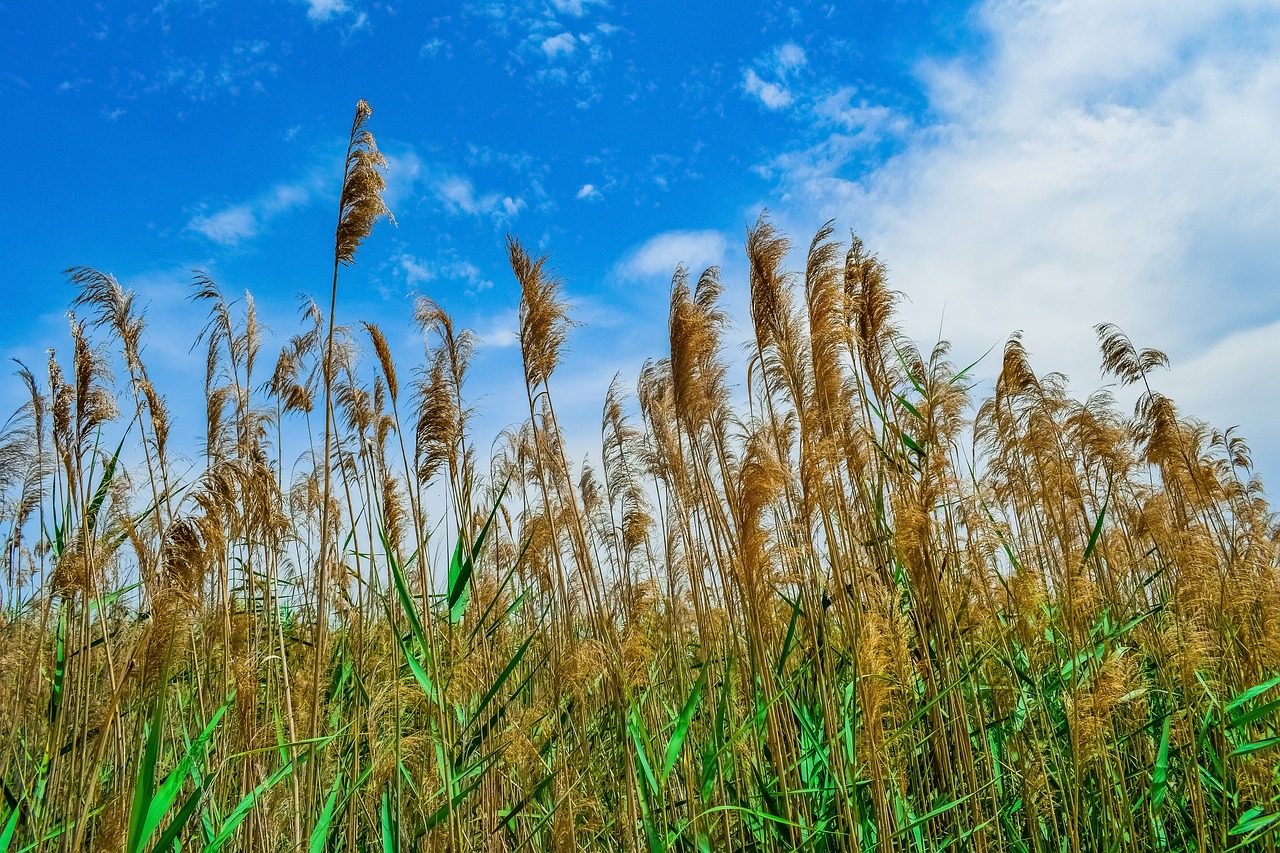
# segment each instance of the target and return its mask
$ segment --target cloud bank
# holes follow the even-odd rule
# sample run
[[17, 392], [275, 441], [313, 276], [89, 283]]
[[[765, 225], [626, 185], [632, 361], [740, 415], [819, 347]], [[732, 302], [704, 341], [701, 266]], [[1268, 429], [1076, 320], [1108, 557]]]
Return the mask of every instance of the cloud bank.
[[[890, 266], [894, 285], [908, 294], [904, 317], [917, 338], [939, 329], [956, 343], [958, 357], [977, 356], [1021, 328], [1039, 367], [1068, 372], [1082, 389], [1099, 383], [1093, 324], [1115, 321], [1141, 346], [1165, 348], [1175, 368], [1160, 384], [1193, 411], [1223, 426], [1239, 422], [1258, 444], [1280, 444], [1280, 384], [1266, 365], [1280, 356], [1280, 145], [1280, 6], [1261, 2], [1175, 3], [1146, 0], [1075, 0], [1068, 2], [989, 2], [978, 11], [989, 51], [981, 58], [922, 66], [931, 118], [910, 130], [902, 152], [860, 180], [841, 177], [853, 157], [839, 134], [808, 138], [765, 166], [791, 198], [783, 213], [793, 232], [834, 215], [859, 232]], [[841, 99], [814, 100], [853, 125], [877, 120], [875, 106], [840, 112]], [[1217, 390], [1235, 385], [1236, 402]]]

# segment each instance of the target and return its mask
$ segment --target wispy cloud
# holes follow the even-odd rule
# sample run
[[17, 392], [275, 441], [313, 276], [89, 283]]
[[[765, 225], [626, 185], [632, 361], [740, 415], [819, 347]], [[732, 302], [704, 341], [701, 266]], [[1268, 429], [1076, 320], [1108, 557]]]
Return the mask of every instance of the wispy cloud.
[[466, 292], [473, 294], [488, 290], [493, 287], [493, 282], [485, 277], [481, 270], [471, 262], [451, 253], [439, 260], [425, 260], [405, 251], [396, 258], [396, 271], [409, 288], [420, 288], [430, 283], [443, 280], [463, 283]]
[[446, 57], [452, 57], [452, 51], [449, 44], [439, 37], [433, 37], [424, 42], [419, 50], [419, 58], [426, 58], [435, 57], [442, 54]]
[[357, 34], [370, 29], [370, 20], [368, 12], [360, 9], [350, 0], [305, 0], [308, 20], [317, 27], [331, 23], [339, 26], [340, 37], [343, 44], [347, 43]]
[[913, 123], [908, 116], [899, 111], [861, 96], [857, 88], [852, 86], [843, 86], [817, 99], [813, 108], [814, 117], [844, 131], [875, 139], [886, 133], [899, 135], [907, 133], [913, 129]]
[[287, 212], [307, 205], [312, 199], [317, 188], [314, 181], [278, 184], [251, 201], [234, 204], [212, 211], [202, 210], [188, 221], [187, 228], [222, 246], [233, 247], [256, 238], [270, 221]]
[[779, 110], [789, 106], [796, 100], [787, 82], [808, 64], [804, 49], [792, 41], [779, 45], [744, 71], [742, 87], [746, 93], [758, 99], [769, 110]]
[[804, 49], [794, 42], [786, 42], [776, 47], [772, 53], [769, 63], [775, 73], [781, 76], [787, 76], [806, 65], [807, 57]]
[[56, 87], [56, 91], [60, 93], [71, 92], [78, 94], [85, 85], [92, 84], [92, 79], [81, 77], [77, 77], [73, 79], [61, 81]]
[[670, 278], [678, 265], [683, 264], [696, 274], [707, 267], [720, 265], [727, 255], [728, 242], [724, 234], [713, 230], [676, 230], [655, 235], [630, 252], [617, 264], [616, 271], [620, 278], [628, 280], [651, 278]]
[[395, 215], [409, 207], [418, 193], [420, 184], [426, 177], [428, 166], [414, 148], [393, 142], [382, 147], [382, 152], [389, 162], [385, 172], [386, 188], [383, 194], [384, 201]]
[[211, 214], [196, 215], [188, 224], [188, 228], [221, 245], [232, 246], [257, 236], [261, 224], [251, 205], [233, 205]]
[[323, 23], [335, 18], [353, 12], [352, 6], [345, 0], [306, 0], [308, 19], [316, 23]]
[[604, 0], [551, 0], [551, 6], [557, 12], [574, 17], [582, 17], [587, 14], [591, 7], [596, 6], [607, 9], [609, 4]]
[[[474, 0], [463, 5], [464, 14], [483, 21], [495, 36], [510, 43], [510, 55], [513, 60], [512, 69], [521, 68], [528, 82], [539, 89], [568, 87], [576, 91], [578, 108], [588, 108], [603, 98], [604, 70], [614, 58], [609, 43], [622, 30], [618, 25], [600, 18], [611, 7], [601, 0], [528, 0], [524, 2], [502, 3]], [[440, 47], [433, 47], [431, 53], [438, 52]]]
[[521, 198], [496, 192], [478, 193], [470, 178], [456, 174], [445, 174], [436, 179], [433, 188], [435, 194], [449, 212], [477, 216], [491, 216], [498, 220], [515, 218], [526, 206], [526, 202]]
[[603, 199], [603, 195], [597, 187], [590, 183], [587, 183], [582, 185], [576, 195], [576, 199], [592, 201]]
[[[237, 40], [231, 48], [215, 58], [201, 58], [189, 56], [169, 56], [167, 65], [155, 74], [138, 77], [145, 80], [140, 89], [146, 94], [180, 91], [195, 101], [207, 101], [219, 96], [237, 97], [244, 94], [265, 92], [265, 81], [279, 73], [279, 66], [273, 57], [271, 44], [264, 40]], [[133, 93], [126, 90], [125, 96]]]
[[749, 68], [744, 75], [743, 88], [749, 94], [759, 99], [764, 106], [771, 110], [778, 110], [791, 105], [795, 99], [788, 89], [780, 83], [766, 81], [758, 75], [755, 69]]
[[513, 309], [489, 313], [487, 324], [479, 326], [475, 331], [478, 339], [478, 346], [483, 349], [496, 349], [500, 350], [512, 348], [519, 345], [519, 337], [518, 330], [519, 326], [518, 311]]

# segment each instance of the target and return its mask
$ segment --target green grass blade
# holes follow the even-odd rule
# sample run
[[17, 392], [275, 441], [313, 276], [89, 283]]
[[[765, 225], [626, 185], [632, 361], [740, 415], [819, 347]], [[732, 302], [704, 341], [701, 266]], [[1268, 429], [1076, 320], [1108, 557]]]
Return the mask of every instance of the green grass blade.
[[329, 832], [334, 816], [342, 781], [342, 775], [340, 771], [336, 776], [329, 795], [310, 836], [308, 848], [309, 853], [323, 853], [327, 845]]
[[1168, 777], [1168, 758], [1172, 716], [1167, 714], [1164, 719], [1161, 737], [1151, 781], [1151, 807], [1153, 812], [1157, 812], [1161, 809], [1167, 793]]
[[380, 813], [381, 835], [381, 847], [384, 853], [397, 853], [399, 846], [399, 831], [398, 824], [391, 812], [390, 791], [386, 790], [382, 794]]
[[937, 807], [913, 819], [894, 834], [894, 838], [900, 837], [908, 832], [913, 832], [930, 820], [941, 815], [962, 804], [972, 797], [974, 792], [955, 799]]
[[476, 709], [463, 729], [464, 734], [473, 727], [493, 699], [501, 689], [523, 658], [536, 635], [530, 634], [508, 662], [499, 676], [483, 697]]
[[638, 707], [633, 706], [628, 728], [631, 734], [644, 780], [655, 796], [660, 795], [660, 788], [647, 756], [646, 736], [643, 723], [639, 713]]
[[295, 759], [285, 764], [258, 784], [254, 789], [244, 796], [223, 822], [222, 827], [205, 848], [204, 853], [217, 853], [232, 837], [239, 826], [248, 815], [253, 807], [262, 796], [277, 784], [294, 772], [297, 765], [320, 750], [338, 736], [334, 734], [312, 742], [312, 746], [303, 752]]
[[124, 446], [125, 438], [123, 436], [114, 453], [104, 466], [101, 478], [96, 487], [85, 515], [84, 528], [86, 535], [92, 536], [95, 531], [99, 514], [104, 503], [109, 493], [110, 487], [118, 467], [119, 458]]
[[1230, 756], [1239, 756], [1251, 754], [1268, 750], [1280, 745], [1280, 736], [1276, 736], [1261, 740], [1242, 744], [1231, 751]]
[[1095, 549], [1103, 528], [1107, 509], [1109, 502], [1112, 485], [1109, 480], [1107, 492], [1094, 525], [1081, 561], [1082, 566], [1087, 564]]
[[785, 666], [793, 647], [798, 618], [801, 612], [798, 597], [793, 601], [785, 596], [779, 596], [792, 608], [787, 629], [779, 659], [775, 668], [775, 676], [781, 680]]
[[[163, 821], [186, 778], [191, 772], [196, 761], [200, 760], [208, 743], [221, 719], [230, 706], [230, 700], [221, 706], [207, 725], [197, 737], [177, 766], [160, 785], [151, 798], [139, 840], [139, 845], [145, 845], [147, 841]], [[159, 842], [155, 849], [160, 849]]]
[[382, 540], [386, 557], [393, 576], [393, 580], [402, 609], [409, 621], [412, 633], [420, 649], [424, 654], [428, 654], [428, 647], [425, 633], [402, 569], [388, 540], [385, 529], [379, 527], [379, 534]]
[[666, 781], [672, 771], [688, 733], [691, 722], [695, 713], [705, 685], [707, 676], [707, 667], [704, 666], [676, 722], [666, 753], [662, 770], [662, 781]]
[[1280, 685], [1280, 675], [1276, 677], [1248, 689], [1243, 692], [1232, 701], [1226, 705], [1225, 711], [1230, 714], [1237, 710], [1242, 706], [1270, 690]]
[[470, 600], [470, 578], [474, 569], [473, 563], [466, 553], [463, 536], [459, 534], [449, 566], [447, 604], [449, 608], [449, 618], [452, 625], [460, 622]]
[[128, 853], [139, 853], [146, 838], [143, 832], [147, 823], [155, 787], [154, 782], [161, 744], [167, 689], [167, 685], [162, 683], [159, 694], [156, 698], [148, 725], [144, 751], [135, 781], [126, 847]]
[[16, 805], [12, 813], [6, 822], [2, 831], [0, 831], [0, 853], [7, 853], [10, 845], [15, 834], [17, 825], [21, 811]]
[[[491, 599], [472, 630], [469, 638], [473, 640], [483, 629], [494, 609], [501, 599], [503, 594], [515, 578], [528, 550], [533, 542], [532, 535], [527, 535], [525, 540], [515, 560], [508, 569], [497, 591]], [[501, 618], [505, 619], [515, 612], [530, 591], [526, 589], [511, 603]], [[499, 620], [495, 620], [495, 628]]]
[[475, 542], [469, 549], [465, 548], [463, 535], [460, 531], [449, 570], [447, 604], [451, 623], [456, 624], [461, 621], [470, 598], [470, 581], [475, 565], [509, 484], [509, 480], [503, 486]]
[[1255, 839], [1263, 832], [1269, 829], [1280, 817], [1280, 812], [1266, 812], [1263, 806], [1256, 806], [1245, 812], [1237, 823], [1230, 831], [1230, 835], [1248, 835]]
[[398, 639], [399, 645], [414, 678], [427, 696], [432, 702], [437, 702], [437, 695], [434, 683], [414, 654], [407, 646], [402, 639]]
[[174, 817], [170, 824], [157, 840], [155, 845], [151, 849], [151, 853], [166, 853], [173, 849], [179, 835], [196, 812], [212, 780], [211, 776], [203, 785], [199, 786], [190, 794], [182, 807]]
[[67, 625], [66, 610], [63, 606], [59, 611], [54, 653], [54, 669], [51, 687], [48, 711], [48, 719], [51, 726], [56, 725], [57, 719], [63, 698], [67, 659], [66, 650], [66, 641]]
[[[1234, 729], [1243, 727], [1275, 715], [1280, 711], [1280, 698], [1271, 702], [1262, 705], [1242, 715], [1230, 718], [1227, 724], [1227, 728]], [[1230, 711], [1227, 716], [1231, 716]]]
[[499, 825], [495, 828], [495, 833], [504, 829], [518, 816], [529, 803], [537, 799], [550, 785], [554, 779], [555, 771], [545, 777], [526, 795], [509, 810]]

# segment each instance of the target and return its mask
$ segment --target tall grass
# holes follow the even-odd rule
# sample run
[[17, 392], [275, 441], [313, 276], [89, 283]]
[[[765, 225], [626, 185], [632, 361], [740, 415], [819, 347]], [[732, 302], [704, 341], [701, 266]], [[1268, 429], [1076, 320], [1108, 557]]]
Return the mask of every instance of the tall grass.
[[[194, 471], [172, 445], [166, 403], [144, 364], [145, 316], [110, 274], [74, 268], [70, 361], [17, 369], [30, 397], [0, 434], [0, 519], [7, 555], [0, 634], [0, 852], [70, 850], [515, 850], [1008, 851], [1272, 850], [1280, 808], [1280, 596], [1276, 524], [1242, 439], [1185, 416], [1158, 389], [1165, 356], [1099, 325], [1102, 365], [1115, 384], [1139, 389], [1132, 416], [1103, 392], [1075, 401], [1061, 375], [1036, 373], [1018, 336], [1008, 341], [991, 397], [973, 400], [972, 367], [957, 367], [945, 342], [924, 353], [898, 327], [885, 266], [856, 236], [841, 244], [828, 223], [811, 240], [803, 271], [784, 268], [792, 246], [763, 215], [746, 237], [752, 344], [740, 372], [730, 360], [719, 270], [674, 271], [667, 354], [644, 365], [633, 398], [618, 380], [603, 392], [599, 471], [570, 460], [554, 404], [556, 372], [575, 321], [546, 260], [510, 239], [529, 418], [477, 455], [464, 388], [475, 339], [429, 299], [417, 305], [425, 362], [404, 372], [377, 326], [339, 324], [339, 271], [383, 214], [381, 162], [362, 101], [350, 134], [328, 310], [308, 302], [302, 327], [270, 364], [252, 301], [232, 302], [204, 275], [193, 286], [204, 310], [206, 436]], [[300, 435], [308, 451], [292, 465], [285, 450]]]

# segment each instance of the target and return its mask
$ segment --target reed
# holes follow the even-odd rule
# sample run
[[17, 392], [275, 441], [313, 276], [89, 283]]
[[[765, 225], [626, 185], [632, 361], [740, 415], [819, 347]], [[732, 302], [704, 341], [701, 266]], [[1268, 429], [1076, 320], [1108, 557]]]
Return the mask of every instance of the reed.
[[[899, 327], [886, 267], [855, 234], [842, 244], [825, 223], [793, 271], [790, 241], [763, 215], [747, 232], [748, 282], [723, 282], [718, 270], [672, 272], [668, 350], [642, 366], [633, 396], [619, 378], [602, 391], [600, 469], [572, 460], [554, 404], [555, 376], [576, 321], [548, 262], [511, 237], [507, 254], [519, 294], [527, 420], [489, 444], [475, 441], [465, 384], [476, 340], [429, 298], [409, 318], [424, 338], [421, 364], [396, 364], [381, 327], [338, 324], [339, 273], [383, 215], [381, 159], [361, 101], [348, 141], [328, 309], [310, 300], [264, 380], [262, 331], [250, 297], [230, 301], [211, 278], [197, 274], [192, 295], [206, 315], [205, 432], [195, 467], [180, 463], [167, 406], [144, 361], [147, 326], [133, 294], [106, 272], [73, 267], [69, 359], [17, 370], [29, 399], [0, 429], [0, 523], [7, 556], [0, 609], [0, 852], [224, 850], [1044, 851], [1273, 850], [1280, 816], [1280, 618], [1279, 529], [1243, 438], [1186, 416], [1158, 387], [1167, 358], [1105, 323], [1097, 328], [1104, 373], [1140, 393], [1131, 414], [1104, 390], [1077, 401], [1060, 374], [1037, 372], [1019, 335], [1008, 339], [990, 395], [976, 400], [975, 365], [958, 368], [945, 341], [924, 352]], [[730, 359], [725, 287], [748, 289], [751, 333], [745, 365]]]

